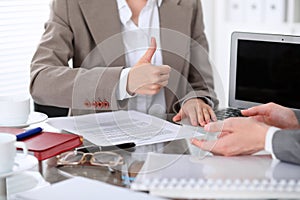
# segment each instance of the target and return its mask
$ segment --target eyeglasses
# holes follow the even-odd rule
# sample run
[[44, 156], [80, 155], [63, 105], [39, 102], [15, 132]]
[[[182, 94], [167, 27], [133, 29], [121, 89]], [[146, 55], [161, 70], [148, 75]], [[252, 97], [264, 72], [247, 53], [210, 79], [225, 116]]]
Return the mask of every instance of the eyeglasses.
[[[57, 164], [60, 165], [77, 165], [82, 164], [88, 162], [92, 165], [109, 167], [109, 168], [124, 164], [123, 157], [120, 155], [116, 153], [107, 151], [91, 153], [85, 153], [78, 151], [68, 151], [57, 156]], [[89, 157], [90, 159], [87, 158]]]

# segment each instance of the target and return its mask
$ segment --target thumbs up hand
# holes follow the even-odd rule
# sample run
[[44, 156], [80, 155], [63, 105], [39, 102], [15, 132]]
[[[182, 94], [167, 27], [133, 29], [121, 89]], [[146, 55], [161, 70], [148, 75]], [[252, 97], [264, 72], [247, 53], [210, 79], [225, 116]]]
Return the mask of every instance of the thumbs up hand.
[[156, 50], [156, 42], [155, 38], [151, 38], [151, 44], [146, 52], [140, 59], [131, 69], [129, 72], [127, 82], [127, 92], [132, 95], [136, 94], [147, 95], [153, 95], [159, 93], [160, 89], [168, 84], [169, 76], [171, 69], [168, 65], [155, 66], [151, 64], [151, 60]]

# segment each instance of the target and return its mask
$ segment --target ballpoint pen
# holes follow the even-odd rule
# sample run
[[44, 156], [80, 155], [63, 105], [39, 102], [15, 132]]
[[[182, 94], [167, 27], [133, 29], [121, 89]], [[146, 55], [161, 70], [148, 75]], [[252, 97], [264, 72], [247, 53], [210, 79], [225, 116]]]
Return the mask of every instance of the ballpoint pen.
[[23, 140], [24, 139], [28, 137], [30, 137], [37, 134], [42, 132], [43, 129], [39, 127], [38, 127], [36, 128], [35, 128], [28, 130], [25, 131], [16, 135], [17, 139], [17, 141]]
[[127, 151], [134, 151], [135, 143], [131, 142], [127, 143], [119, 144], [118, 145], [104, 146], [92, 145], [75, 148], [75, 151], [80, 151], [86, 153], [90, 152], [105, 151], [109, 151], [123, 149]]

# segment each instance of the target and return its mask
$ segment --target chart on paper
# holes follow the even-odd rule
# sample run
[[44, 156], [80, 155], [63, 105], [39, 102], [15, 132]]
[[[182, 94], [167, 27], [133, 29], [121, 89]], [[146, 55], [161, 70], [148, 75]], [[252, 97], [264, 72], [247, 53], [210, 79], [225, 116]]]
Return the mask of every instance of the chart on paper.
[[54, 118], [48, 120], [48, 123], [56, 128], [65, 130], [69, 132], [81, 135], [86, 139], [97, 145], [104, 146], [115, 145], [124, 143], [133, 142], [137, 145], [142, 145], [168, 141], [194, 136], [199, 134], [199, 132], [182, 130], [182, 126], [177, 125], [150, 115], [145, 114], [135, 111], [118, 111], [114, 112], [100, 113], [79, 116]]

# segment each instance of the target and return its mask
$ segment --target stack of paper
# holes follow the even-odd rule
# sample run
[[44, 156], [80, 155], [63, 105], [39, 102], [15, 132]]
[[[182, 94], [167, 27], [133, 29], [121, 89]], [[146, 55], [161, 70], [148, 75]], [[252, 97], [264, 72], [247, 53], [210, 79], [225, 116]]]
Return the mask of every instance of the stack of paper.
[[33, 171], [26, 171], [9, 177], [8, 177], [6, 181], [7, 181], [7, 188], [8, 200], [12, 200], [16, 199], [16, 194], [27, 191], [45, 187], [49, 186], [50, 184], [44, 180], [44, 179], [39, 172]]
[[69, 132], [81, 135], [86, 139], [95, 144], [101, 146], [108, 146], [132, 142], [136, 144], [136, 146], [156, 143], [197, 136], [203, 135], [198, 130], [198, 128], [189, 128], [174, 124], [156, 117], [135, 111], [118, 111], [114, 112], [101, 113], [70, 117], [62, 117], [49, 119], [47, 123], [58, 129], [62, 129]]

